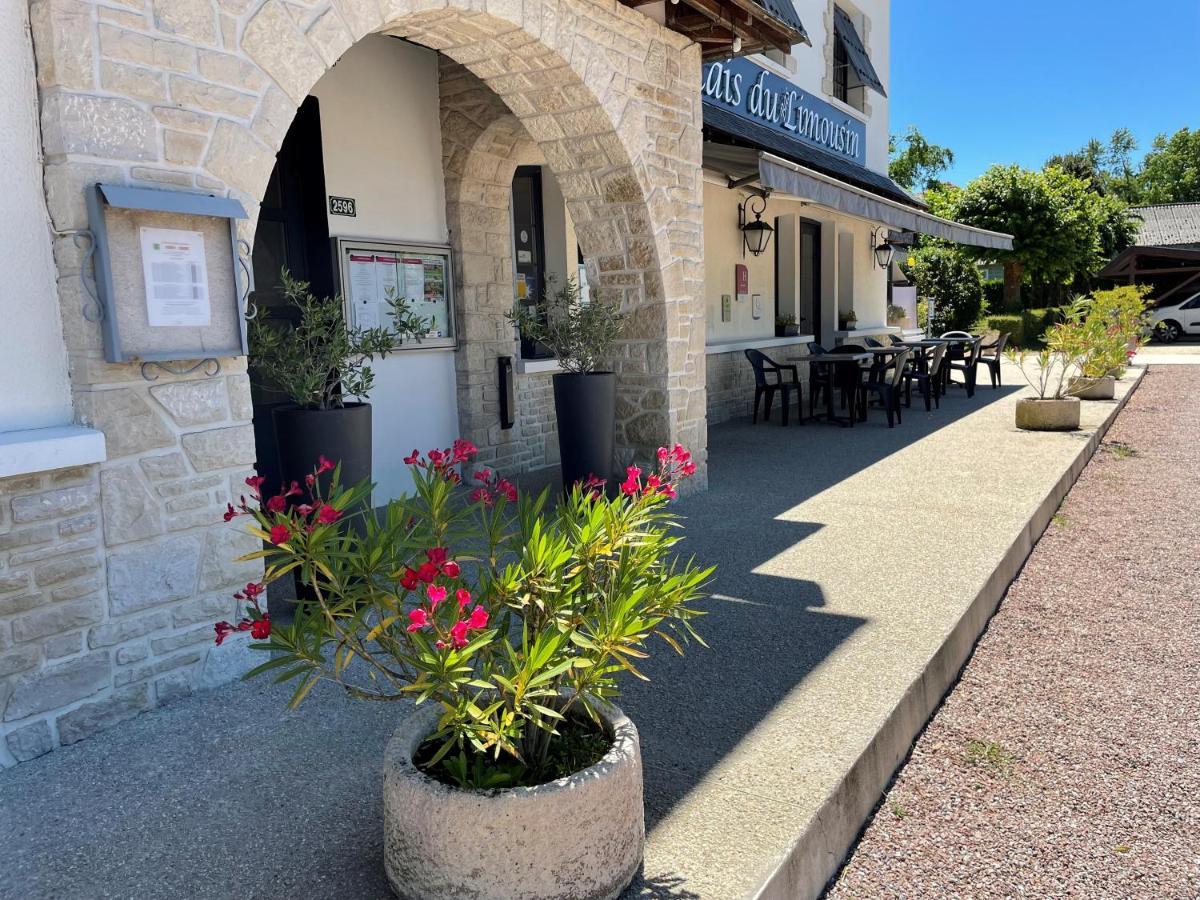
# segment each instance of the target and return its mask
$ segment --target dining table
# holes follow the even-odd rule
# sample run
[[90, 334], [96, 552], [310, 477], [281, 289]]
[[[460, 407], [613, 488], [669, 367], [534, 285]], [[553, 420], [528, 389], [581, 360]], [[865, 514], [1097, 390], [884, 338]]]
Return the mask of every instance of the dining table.
[[869, 350], [849, 352], [829, 352], [798, 356], [786, 356], [787, 362], [833, 365], [841, 374], [833, 383], [852, 384], [849, 416], [839, 416], [835, 414], [833, 400], [833, 384], [826, 392], [826, 410], [823, 416], [813, 416], [843, 427], [853, 427], [857, 416], [857, 405], [862, 373], [869, 370], [871, 364], [875, 362], [877, 355]]

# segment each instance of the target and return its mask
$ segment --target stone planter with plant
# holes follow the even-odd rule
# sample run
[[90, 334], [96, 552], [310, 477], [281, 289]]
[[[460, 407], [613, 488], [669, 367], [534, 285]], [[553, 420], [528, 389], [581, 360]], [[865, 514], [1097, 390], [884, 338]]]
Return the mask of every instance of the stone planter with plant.
[[775, 326], [775, 337], [791, 337], [799, 335], [799, 328], [795, 316], [789, 314], [776, 317]]
[[1144, 287], [1123, 286], [1112, 290], [1096, 292], [1093, 296], [1076, 300], [1067, 315], [1067, 326], [1073, 330], [1080, 348], [1079, 375], [1070, 379], [1067, 393], [1085, 400], [1111, 400], [1115, 395], [1115, 381], [1123, 375], [1129, 361], [1145, 340], [1146, 307]]
[[1045, 348], [1036, 353], [1021, 349], [1009, 350], [1006, 356], [1017, 365], [1026, 380], [1036, 393], [1036, 397], [1019, 399], [1016, 408], [1016, 427], [1023, 430], [1040, 431], [1066, 431], [1078, 429], [1080, 422], [1080, 401], [1068, 392], [1068, 380], [1079, 368], [1079, 363], [1085, 351], [1078, 332], [1067, 322], [1050, 327], [1045, 336]]
[[[267, 659], [249, 675], [270, 673], [295, 684], [293, 707], [322, 679], [341, 686], [350, 698], [416, 703], [386, 749], [383, 774], [385, 870], [397, 896], [425, 900], [468, 897], [617, 898], [641, 863], [644, 837], [641, 762], [636, 728], [614, 705], [623, 672], [639, 677], [652, 637], [680, 652], [696, 635], [691, 624], [711, 570], [674, 557], [681, 530], [668, 502], [696, 467], [683, 447], [659, 450], [657, 469], [645, 474], [632, 466], [612, 497], [597, 478], [574, 486], [556, 509], [547, 510], [549, 491], [526, 497], [490, 470], [476, 472], [472, 487], [462, 486], [461, 466], [472, 463], [476, 448], [460, 440], [453, 447], [410, 456], [415, 492], [376, 512], [369, 508], [370, 482], [342, 487], [339, 470], [323, 459], [301, 490], [231, 507], [226, 518], [251, 517], [250, 531], [268, 546], [248, 557], [264, 560], [264, 583], [297, 570], [310, 588], [289, 625], [274, 625], [258, 605], [264, 585], [252, 584], [237, 596], [249, 604], [242, 622], [216, 624], [217, 642], [247, 630]], [[332, 469], [327, 489], [319, 476]]]
[[284, 393], [290, 402], [273, 408], [273, 423], [278, 451], [279, 476], [283, 485], [303, 479], [312, 461], [322, 452], [340, 460], [346, 482], [357, 482], [371, 477], [371, 408], [367, 401], [375, 377], [367, 362], [388, 354], [399, 342], [408, 339], [420, 340], [427, 332], [427, 323], [402, 301], [391, 299], [393, 328], [352, 329], [347, 325], [340, 299], [319, 299], [311, 293], [308, 283], [295, 280], [285, 269], [281, 275], [282, 295], [296, 311], [295, 321], [276, 319], [266, 322], [261, 315], [250, 322], [250, 357], [252, 374], [264, 387]]
[[607, 479], [612, 472], [615, 436], [616, 382], [614, 373], [600, 368], [611, 361], [614, 347], [624, 328], [625, 316], [616, 305], [593, 295], [588, 302], [582, 302], [577, 282], [570, 278], [561, 289], [547, 291], [540, 306], [517, 306], [509, 317], [524, 338], [547, 346], [564, 371], [552, 377], [563, 486], [593, 477]]

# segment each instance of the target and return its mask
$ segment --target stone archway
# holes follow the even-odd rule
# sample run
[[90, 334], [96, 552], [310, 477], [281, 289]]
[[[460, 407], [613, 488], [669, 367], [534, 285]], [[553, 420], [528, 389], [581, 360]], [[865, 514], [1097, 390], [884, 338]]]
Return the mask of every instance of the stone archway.
[[[79, 188], [99, 178], [229, 192], [253, 211], [298, 103], [347, 49], [368, 33], [390, 33], [439, 51], [471, 73], [536, 142], [561, 185], [597, 284], [617, 294], [633, 316], [619, 354], [620, 442], [644, 457], [656, 445], [680, 440], [705, 455], [701, 235], [699, 53], [694, 43], [626, 7], [589, 0], [488, 0], [483, 11], [473, 0], [333, 0], [303, 11], [277, 0], [212, 3], [208, 0], [156, 0], [152, 17], [102, 7], [69, 13], [55, 0], [35, 0], [35, 44], [43, 99], [48, 193], [56, 227], [86, 227]], [[79, 256], [61, 241], [63, 282], [69, 281]], [[98, 335], [87, 334], [68, 350], [91, 355], [99, 348]]]

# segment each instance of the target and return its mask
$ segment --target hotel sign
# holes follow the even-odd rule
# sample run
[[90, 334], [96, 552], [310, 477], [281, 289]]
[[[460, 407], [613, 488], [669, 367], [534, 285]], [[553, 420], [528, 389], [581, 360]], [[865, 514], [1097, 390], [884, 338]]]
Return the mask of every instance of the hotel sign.
[[864, 123], [841, 112], [830, 104], [800, 89], [790, 82], [769, 72], [744, 57], [704, 65], [702, 91], [705, 101], [763, 125], [782, 135], [796, 139], [859, 165], [865, 165], [865, 147], [866, 129]]

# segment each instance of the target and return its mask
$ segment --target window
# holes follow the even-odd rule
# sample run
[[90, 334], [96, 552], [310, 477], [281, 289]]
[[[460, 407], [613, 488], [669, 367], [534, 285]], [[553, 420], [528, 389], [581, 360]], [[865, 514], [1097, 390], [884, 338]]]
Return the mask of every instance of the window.
[[833, 75], [835, 98], [849, 105], [849, 80], [850, 66], [848, 54], [844, 43], [840, 36], [834, 36], [834, 44]]

